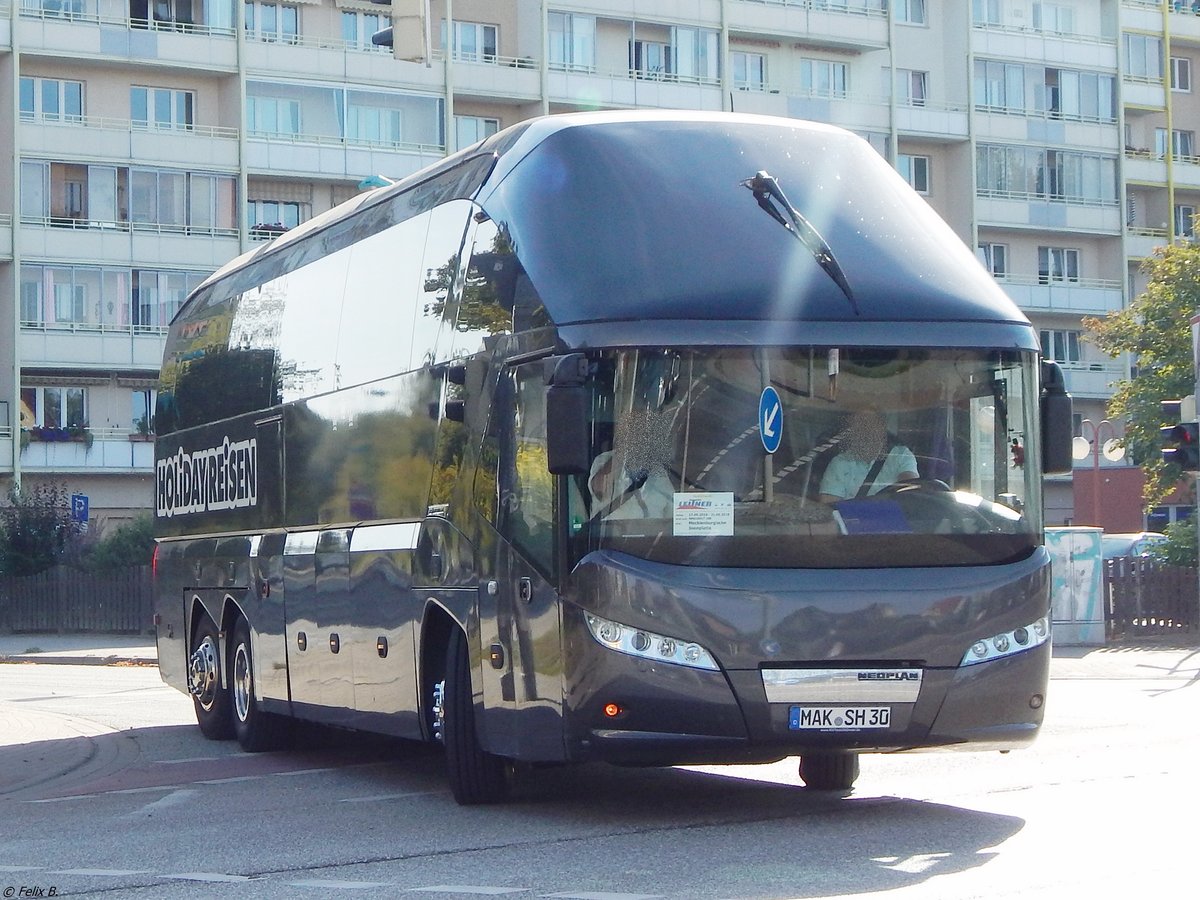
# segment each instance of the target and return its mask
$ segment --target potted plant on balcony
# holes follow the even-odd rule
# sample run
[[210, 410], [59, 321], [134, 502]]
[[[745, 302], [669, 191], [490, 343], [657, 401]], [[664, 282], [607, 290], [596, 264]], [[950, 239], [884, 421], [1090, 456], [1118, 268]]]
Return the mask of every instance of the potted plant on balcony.
[[87, 451], [90, 451], [94, 442], [94, 437], [89, 428], [85, 425], [72, 425], [67, 428], [68, 439], [72, 441], [83, 443]]
[[131, 442], [146, 442], [153, 441], [154, 435], [152, 425], [147, 416], [143, 416], [134, 421], [134, 425], [135, 431], [131, 432], [128, 437]]

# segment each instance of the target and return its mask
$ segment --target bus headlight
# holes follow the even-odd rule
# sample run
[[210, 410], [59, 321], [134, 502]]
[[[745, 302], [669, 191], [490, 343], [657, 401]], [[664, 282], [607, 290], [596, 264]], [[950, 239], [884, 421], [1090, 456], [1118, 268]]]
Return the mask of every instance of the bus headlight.
[[644, 659], [715, 671], [719, 668], [710, 653], [700, 645], [622, 624], [588, 613], [585, 618], [591, 634], [596, 641], [609, 649]]
[[1031, 624], [975, 642], [967, 651], [960, 662], [960, 667], [986, 662], [1020, 653], [1045, 643], [1050, 638], [1050, 623], [1048, 617], [1042, 617]]

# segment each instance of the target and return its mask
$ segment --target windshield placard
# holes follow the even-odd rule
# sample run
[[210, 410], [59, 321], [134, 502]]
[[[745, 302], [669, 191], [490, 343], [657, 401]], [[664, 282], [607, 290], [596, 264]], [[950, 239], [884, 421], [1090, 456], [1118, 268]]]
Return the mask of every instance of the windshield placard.
[[734, 492], [676, 492], [673, 496], [673, 533], [677, 536], [734, 536]]

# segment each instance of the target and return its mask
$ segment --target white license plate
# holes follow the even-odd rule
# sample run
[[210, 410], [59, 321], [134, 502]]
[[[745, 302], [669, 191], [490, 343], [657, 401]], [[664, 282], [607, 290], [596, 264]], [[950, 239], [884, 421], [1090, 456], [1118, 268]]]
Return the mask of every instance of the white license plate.
[[804, 706], [794, 705], [789, 708], [789, 728], [793, 730], [838, 730], [883, 729], [890, 727], [891, 708], [887, 706]]

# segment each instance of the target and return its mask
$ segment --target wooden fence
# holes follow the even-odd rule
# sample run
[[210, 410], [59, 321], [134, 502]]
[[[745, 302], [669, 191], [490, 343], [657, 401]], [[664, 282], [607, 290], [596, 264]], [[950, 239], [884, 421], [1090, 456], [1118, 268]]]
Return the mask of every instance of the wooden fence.
[[1114, 558], [1106, 561], [1104, 583], [1107, 630], [1111, 637], [1130, 637], [1157, 635], [1192, 634], [1200, 631], [1200, 592], [1197, 569], [1166, 565], [1148, 558]]
[[131, 568], [113, 573], [95, 574], [64, 566], [57, 566], [39, 574], [25, 577], [0, 576], [0, 627], [12, 632], [61, 633], [124, 633], [139, 634], [151, 631], [153, 608], [150, 567]]

